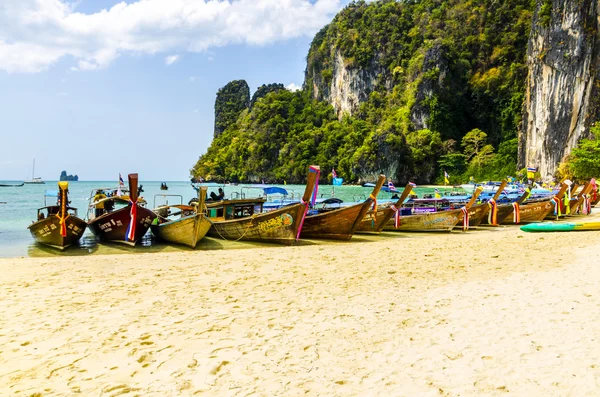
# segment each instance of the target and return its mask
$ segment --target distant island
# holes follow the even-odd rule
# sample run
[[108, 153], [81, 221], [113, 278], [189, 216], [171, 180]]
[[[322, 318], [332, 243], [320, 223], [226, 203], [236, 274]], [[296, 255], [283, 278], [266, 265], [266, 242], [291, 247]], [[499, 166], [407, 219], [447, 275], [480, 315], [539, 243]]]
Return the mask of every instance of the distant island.
[[66, 171], [63, 170], [60, 175], [59, 181], [77, 181], [79, 180], [78, 175], [67, 175]]

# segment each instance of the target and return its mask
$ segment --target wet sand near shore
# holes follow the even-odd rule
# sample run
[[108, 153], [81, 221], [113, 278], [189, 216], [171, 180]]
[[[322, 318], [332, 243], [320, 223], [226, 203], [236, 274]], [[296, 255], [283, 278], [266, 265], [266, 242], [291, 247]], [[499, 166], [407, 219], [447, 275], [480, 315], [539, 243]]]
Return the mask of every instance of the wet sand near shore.
[[[0, 395], [39, 396], [103, 395], [177, 396], [181, 395], [254, 396], [497, 396], [509, 394], [520, 396], [595, 396], [600, 389], [600, 291], [600, 232], [527, 234], [512, 226], [443, 234], [384, 234], [381, 238], [356, 236], [350, 243], [305, 243], [301, 246], [71, 257], [0, 259]], [[584, 220], [599, 220], [598, 214]]]

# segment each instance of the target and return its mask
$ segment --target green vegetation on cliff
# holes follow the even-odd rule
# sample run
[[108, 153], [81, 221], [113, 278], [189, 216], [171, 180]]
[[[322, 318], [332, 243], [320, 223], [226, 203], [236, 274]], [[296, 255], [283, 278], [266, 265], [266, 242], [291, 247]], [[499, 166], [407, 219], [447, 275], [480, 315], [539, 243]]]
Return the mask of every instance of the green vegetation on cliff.
[[214, 138], [218, 137], [225, 129], [235, 123], [241, 112], [249, 106], [250, 102], [250, 93], [248, 85], [245, 80], [235, 80], [222, 87], [217, 93], [217, 97], [215, 103], [215, 119]]
[[[265, 93], [254, 94], [252, 109], [247, 105], [234, 122], [219, 123], [225, 128], [193, 168], [191, 174], [217, 180], [289, 182], [303, 182], [309, 164], [319, 164], [325, 172], [333, 168], [348, 181], [372, 179], [382, 171], [400, 184], [410, 180], [418, 183], [442, 181], [443, 169], [450, 173], [452, 182], [458, 182], [472, 175], [478, 178], [499, 178], [516, 172], [517, 136], [525, 90], [527, 40], [535, 6], [535, 0], [407, 0], [403, 1], [381, 0], [372, 2], [355, 1], [343, 10], [315, 36], [309, 51], [303, 91], [292, 93], [273, 85], [261, 87]], [[341, 67], [359, 72], [365, 83], [358, 95], [364, 99], [351, 115], [338, 115], [329, 102], [333, 80]], [[472, 138], [480, 145], [474, 153]]]

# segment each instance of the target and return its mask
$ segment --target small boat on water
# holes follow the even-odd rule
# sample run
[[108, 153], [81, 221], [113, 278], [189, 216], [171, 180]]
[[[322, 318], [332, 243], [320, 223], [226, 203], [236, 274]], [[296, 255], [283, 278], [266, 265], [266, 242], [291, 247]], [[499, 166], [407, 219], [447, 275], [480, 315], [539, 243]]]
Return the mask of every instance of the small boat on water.
[[174, 197], [180, 199], [179, 204], [172, 205], [166, 204], [155, 208], [153, 211], [157, 216], [151, 225], [151, 232], [158, 238], [165, 241], [177, 244], [185, 245], [191, 248], [195, 248], [199, 241], [205, 236], [212, 225], [212, 223], [205, 214], [205, 200], [207, 189], [206, 185], [199, 188], [198, 197], [198, 202], [192, 206], [183, 204], [183, 197], [180, 195], [156, 195], [164, 198]]
[[22, 184], [0, 184], [0, 187], [20, 187], [24, 186], [25, 182], [20, 183]]
[[481, 188], [476, 188], [470, 200], [462, 207], [458, 209], [453, 209], [440, 211], [430, 212], [415, 213], [411, 215], [403, 216], [399, 219], [389, 219], [382, 230], [388, 231], [407, 232], [451, 232], [458, 222], [463, 221], [463, 230], [468, 230], [468, 214], [470, 209], [476, 201], [482, 190]]
[[375, 233], [379, 234], [391, 218], [399, 219], [402, 204], [405, 202], [412, 190], [413, 184], [407, 184], [398, 200], [394, 203], [389, 203], [378, 207], [377, 211], [373, 210], [369, 210], [357, 228], [356, 233]]
[[32, 178], [23, 182], [25, 184], [45, 184], [41, 177], [35, 177], [35, 159], [34, 157], [33, 161]]
[[156, 214], [145, 207], [145, 201], [138, 196], [138, 174], [128, 174], [129, 191], [119, 188], [109, 189], [94, 189], [90, 197], [90, 204], [88, 212], [88, 226], [91, 232], [101, 241], [116, 242], [133, 246], [145, 235], [156, 216]]
[[[36, 242], [61, 250], [63, 250], [75, 243], [82, 237], [87, 226], [87, 222], [77, 217], [77, 209], [69, 206], [68, 195], [68, 182], [58, 182], [58, 192], [47, 192], [44, 196], [44, 207], [38, 209], [37, 214], [37, 221], [28, 226], [29, 231]], [[57, 199], [56, 204], [52, 205], [47, 205], [47, 198]]]
[[324, 208], [313, 215], [308, 215], [305, 220], [301, 233], [301, 237], [306, 238], [343, 240], [350, 240], [362, 221], [366, 214], [373, 205], [376, 207], [376, 198], [386, 179], [385, 175], [380, 175], [376, 184], [371, 194], [364, 202], [342, 207], [335, 209], [330, 209]]
[[160, 190], [168, 190], [168, 187], [166, 183], [164, 182], [162, 182], [160, 186]]
[[227, 199], [206, 203], [207, 215], [213, 223], [207, 234], [212, 237], [218, 237], [228, 240], [236, 240], [270, 242], [291, 245], [299, 238], [308, 207], [310, 199], [313, 194], [318, 175], [320, 171], [319, 166], [310, 166], [307, 183], [301, 202], [292, 204], [267, 212], [263, 212], [263, 205], [266, 198], [244, 199]]

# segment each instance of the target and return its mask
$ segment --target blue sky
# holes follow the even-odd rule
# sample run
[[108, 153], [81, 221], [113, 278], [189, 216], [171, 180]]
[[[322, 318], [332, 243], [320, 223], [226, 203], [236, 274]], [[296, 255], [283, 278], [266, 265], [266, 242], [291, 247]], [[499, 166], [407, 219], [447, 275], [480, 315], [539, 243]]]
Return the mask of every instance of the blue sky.
[[315, 32], [327, 23], [348, 1], [332, 0], [220, 0], [147, 0], [123, 2], [108, 0], [82, 0], [78, 2], [62, 2], [58, 0], [3, 0], [4, 8], [0, 8], [0, 123], [1, 129], [0, 180], [20, 180], [30, 176], [32, 159], [36, 159], [36, 175], [48, 180], [56, 180], [61, 170], [78, 174], [82, 180], [112, 180], [122, 173], [138, 172], [142, 180], [187, 180], [190, 168], [212, 141], [216, 91], [231, 80], [246, 79], [252, 91], [264, 83], [302, 84], [307, 51]]

